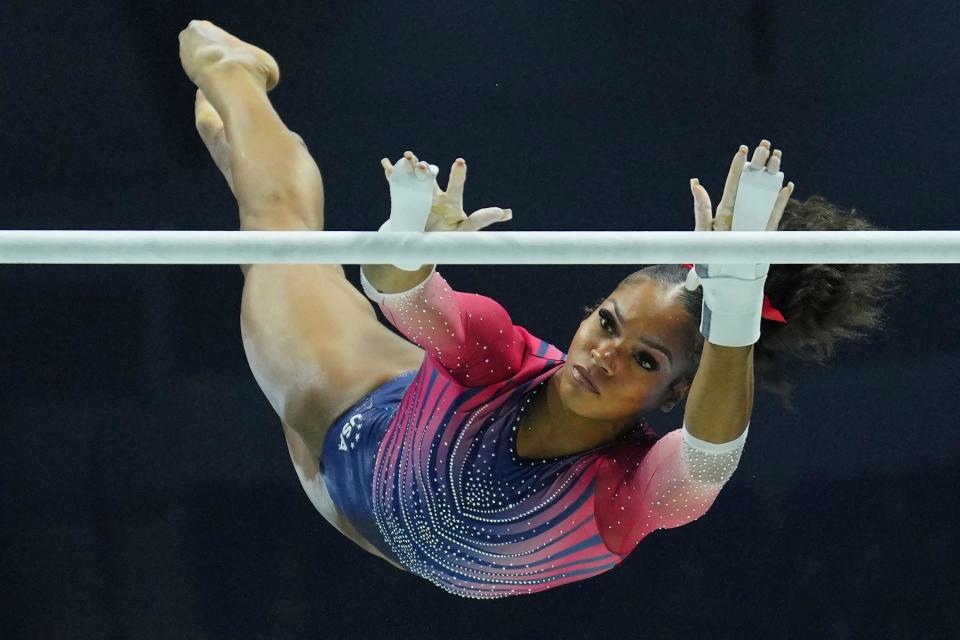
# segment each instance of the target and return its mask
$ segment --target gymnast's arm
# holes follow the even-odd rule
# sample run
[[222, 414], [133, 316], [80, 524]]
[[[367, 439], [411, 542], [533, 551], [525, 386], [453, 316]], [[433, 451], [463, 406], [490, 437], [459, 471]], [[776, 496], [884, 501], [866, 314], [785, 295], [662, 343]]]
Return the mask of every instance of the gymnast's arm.
[[618, 450], [603, 467], [595, 504], [604, 542], [611, 551], [623, 555], [629, 553], [644, 536], [657, 529], [679, 527], [705, 514], [737, 467], [745, 442], [754, 396], [753, 347], [724, 347], [705, 341], [701, 361], [688, 397], [683, 428], [665, 435], [648, 451]]
[[[755, 316], [741, 331], [737, 326], [749, 306], [734, 308], [728, 307], [713, 316], [704, 346], [700, 364], [688, 396], [685, 411], [686, 428], [692, 436], [707, 443], [722, 444], [735, 440], [745, 432], [752, 412], [754, 396], [753, 344], [745, 345], [759, 336], [760, 316]], [[767, 141], [757, 148], [749, 168], [745, 169], [747, 147], [742, 145], [732, 161], [722, 199], [715, 219], [709, 195], [696, 179], [691, 180], [691, 190], [694, 198], [695, 232], [729, 232], [733, 229], [776, 232], [793, 188], [793, 182], [782, 188], [783, 175], [780, 171], [780, 154], [775, 150], [771, 156]], [[752, 269], [722, 272], [714, 285], [710, 286], [715, 303], [727, 297], [726, 288], [719, 283], [760, 276], [757, 264]], [[748, 290], [760, 308], [764, 278], [738, 284], [753, 286], [732, 297], [743, 296]], [[704, 314], [706, 310], [708, 279], [701, 282], [704, 290]], [[745, 346], [717, 346], [717, 342]], [[712, 274], [715, 267], [707, 266]], [[760, 288], [753, 287], [759, 281]]]
[[736, 439], [745, 431], [752, 412], [754, 397], [753, 345], [738, 347], [717, 346], [705, 340], [700, 364], [691, 387], [686, 405], [684, 422], [689, 433], [700, 440], [716, 444], [726, 443]]

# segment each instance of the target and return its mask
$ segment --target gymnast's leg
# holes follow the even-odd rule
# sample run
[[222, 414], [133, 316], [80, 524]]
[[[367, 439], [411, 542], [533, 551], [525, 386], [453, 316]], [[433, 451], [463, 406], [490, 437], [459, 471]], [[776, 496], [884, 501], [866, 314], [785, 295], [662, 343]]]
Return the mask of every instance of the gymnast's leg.
[[222, 135], [229, 156], [214, 159], [229, 162], [229, 182], [239, 205], [241, 230], [277, 230], [284, 226], [299, 230], [323, 228], [323, 188], [319, 170], [298, 136], [289, 131], [274, 110], [267, 96], [267, 90], [275, 85], [279, 78], [279, 68], [269, 54], [243, 42], [208, 22], [194, 20], [180, 35], [181, 61], [188, 75], [202, 91], [212, 110], [222, 123]]
[[[418, 368], [424, 352], [380, 324], [369, 301], [344, 277], [341, 265], [325, 265], [246, 265], [243, 269], [245, 280], [241, 312], [241, 329], [246, 356], [256, 380], [288, 430], [288, 441], [317, 461], [321, 456], [323, 439], [333, 420], [367, 393], [402, 372]], [[186, 73], [203, 92], [197, 96], [197, 126], [238, 201], [241, 230], [322, 230], [324, 225], [324, 194], [320, 171], [299, 136], [288, 130], [272, 107], [266, 92], [278, 81], [279, 69], [270, 55], [234, 37], [208, 22], [194, 21], [180, 35], [180, 56]]]

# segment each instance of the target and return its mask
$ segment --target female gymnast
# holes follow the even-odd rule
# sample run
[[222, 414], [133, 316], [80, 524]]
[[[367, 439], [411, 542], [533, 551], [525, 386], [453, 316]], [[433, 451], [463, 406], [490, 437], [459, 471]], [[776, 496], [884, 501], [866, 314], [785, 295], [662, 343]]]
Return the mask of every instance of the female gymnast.
[[[340, 265], [256, 265], [243, 265], [242, 340], [253, 375], [279, 416], [296, 471], [313, 504], [330, 523], [364, 549], [459, 596], [489, 598], [537, 592], [597, 575], [619, 565], [647, 533], [688, 523], [706, 512], [737, 465], [747, 435], [754, 394], [754, 375], [790, 409], [790, 386], [782, 376], [785, 358], [827, 363], [839, 338], [855, 338], [882, 326], [882, 304], [899, 286], [896, 265], [750, 265], [750, 278], [720, 277], [716, 265], [652, 265], [628, 275], [611, 293], [589, 309], [565, 353], [512, 323], [505, 309], [488, 297], [455, 291], [432, 266], [362, 265], [361, 280], [367, 299], [348, 282]], [[241, 230], [324, 230], [324, 195], [320, 172], [300, 137], [285, 128], [266, 95], [279, 82], [279, 67], [270, 55], [205, 21], [193, 21], [180, 35], [180, 59], [189, 78], [198, 86], [195, 115], [198, 131], [238, 202]], [[475, 231], [511, 217], [511, 211], [489, 207], [466, 217], [461, 206], [467, 166], [461, 158], [453, 164], [446, 192], [435, 185], [436, 169], [407, 152], [397, 165], [382, 161], [395, 207], [419, 205], [427, 217], [423, 230]], [[748, 163], [744, 146], [734, 156], [716, 218], [704, 187], [691, 180], [697, 232], [730, 230], [740, 174], [748, 169], [778, 173], [782, 154], [763, 140]], [[869, 230], [874, 226], [816, 196], [802, 202], [790, 199], [792, 182], [778, 193], [766, 230]], [[658, 438], [643, 417], [657, 408], [667, 413], [686, 398], [683, 426]], [[379, 323], [369, 297], [407, 341]]]

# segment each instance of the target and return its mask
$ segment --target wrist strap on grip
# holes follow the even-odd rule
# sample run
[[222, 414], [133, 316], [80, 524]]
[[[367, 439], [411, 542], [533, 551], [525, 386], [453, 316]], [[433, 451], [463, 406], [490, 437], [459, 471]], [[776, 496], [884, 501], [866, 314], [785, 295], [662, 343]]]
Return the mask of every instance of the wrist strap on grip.
[[[712, 277], [708, 275], [708, 269], [718, 265], [698, 265], [688, 273], [686, 288], [693, 291], [697, 286], [703, 285], [703, 300], [700, 330], [705, 339], [716, 345], [736, 347], [752, 345], [759, 340], [764, 291], [764, 286], [767, 276], [765, 270], [759, 278], [745, 279], [730, 277]], [[763, 265], [737, 265], [739, 266], [758, 267]]]

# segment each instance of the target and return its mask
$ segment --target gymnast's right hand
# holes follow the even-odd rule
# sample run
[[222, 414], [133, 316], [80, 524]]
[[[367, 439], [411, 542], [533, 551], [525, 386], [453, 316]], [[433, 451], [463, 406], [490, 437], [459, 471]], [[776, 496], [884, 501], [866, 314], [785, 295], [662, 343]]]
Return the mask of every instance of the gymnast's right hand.
[[392, 165], [387, 158], [381, 160], [388, 183], [394, 171], [398, 169], [408, 170], [412, 167], [418, 179], [428, 180], [433, 172], [433, 199], [424, 231], [476, 231], [497, 223], [512, 219], [512, 210], [495, 207], [489, 207], [478, 210], [468, 216], [463, 209], [463, 190], [466, 177], [466, 162], [459, 157], [452, 166], [446, 191], [441, 190], [435, 179], [436, 168], [418, 159], [411, 151], [406, 151], [402, 159], [398, 161], [396, 166]]

